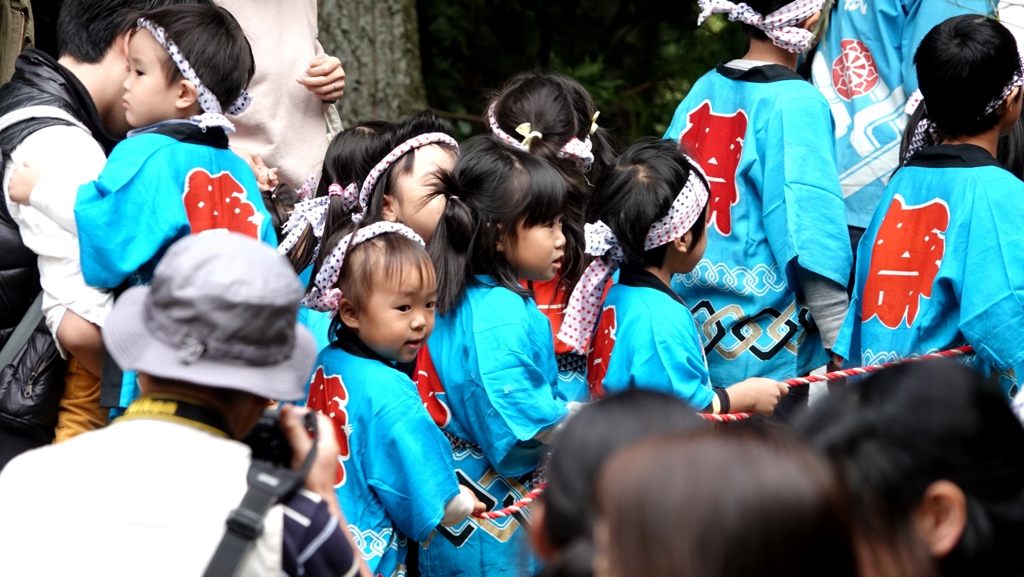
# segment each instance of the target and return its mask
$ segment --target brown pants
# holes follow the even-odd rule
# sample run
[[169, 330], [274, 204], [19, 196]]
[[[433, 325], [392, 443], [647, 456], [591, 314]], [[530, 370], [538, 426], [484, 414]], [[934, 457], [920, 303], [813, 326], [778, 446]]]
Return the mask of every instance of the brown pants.
[[58, 409], [58, 419], [55, 434], [54, 444], [65, 441], [81, 433], [100, 428], [107, 424], [109, 411], [100, 407], [100, 378], [93, 375], [83, 367], [77, 358], [69, 355], [65, 376], [66, 388]]

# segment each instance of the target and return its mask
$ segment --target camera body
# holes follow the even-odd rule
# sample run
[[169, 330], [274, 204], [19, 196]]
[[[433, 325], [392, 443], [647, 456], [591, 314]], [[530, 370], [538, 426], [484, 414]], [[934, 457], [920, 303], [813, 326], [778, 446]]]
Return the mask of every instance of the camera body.
[[[251, 431], [242, 441], [251, 448], [253, 461], [263, 461], [282, 468], [291, 468], [293, 453], [292, 449], [280, 426], [280, 407], [265, 410]], [[315, 413], [310, 412], [306, 418], [306, 426], [310, 428], [310, 418], [315, 422]]]

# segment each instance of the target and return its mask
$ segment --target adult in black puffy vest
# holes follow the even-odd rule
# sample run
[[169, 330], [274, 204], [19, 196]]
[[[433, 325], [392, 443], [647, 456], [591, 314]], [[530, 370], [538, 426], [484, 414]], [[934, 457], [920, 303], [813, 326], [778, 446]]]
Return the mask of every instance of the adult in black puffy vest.
[[[9, 178], [11, 153], [29, 136], [52, 126], [80, 126], [108, 154], [129, 129], [122, 104], [123, 84], [127, 76], [126, 35], [134, 23], [133, 11], [154, 9], [173, 4], [211, 3], [207, 0], [65, 0], [58, 21], [58, 60], [37, 49], [28, 49], [16, 59], [14, 77], [0, 89], [0, 150], [3, 154], [5, 181]], [[10, 364], [0, 368], [0, 468], [17, 453], [52, 441], [59, 411], [65, 414], [80, 411], [83, 406], [96, 415], [100, 415], [98, 386], [86, 391], [64, 390], [64, 365], [42, 320], [27, 343]], [[41, 290], [36, 255], [24, 245], [19, 229], [10, 214], [7, 194], [0, 206], [0, 347], [5, 344]]]

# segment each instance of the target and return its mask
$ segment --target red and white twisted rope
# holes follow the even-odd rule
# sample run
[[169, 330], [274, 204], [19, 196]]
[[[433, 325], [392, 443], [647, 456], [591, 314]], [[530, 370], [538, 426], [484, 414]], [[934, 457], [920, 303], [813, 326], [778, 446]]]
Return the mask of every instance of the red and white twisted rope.
[[[974, 349], [969, 345], [948, 350], [881, 364], [863, 367], [859, 367], [827, 373], [822, 375], [811, 375], [782, 381], [782, 383], [791, 386], [805, 386], [815, 382], [824, 382], [853, 376], [869, 374], [893, 366], [908, 363], [934, 359], [974, 354]], [[707, 420], [717, 422], [733, 422], [747, 419], [752, 416], [753, 412], [739, 412], [719, 415], [704, 413], [700, 415]]]
[[[893, 366], [908, 363], [934, 359], [975, 354], [973, 349], [970, 345], [916, 357], [869, 366], [847, 369], [824, 374], [790, 379], [782, 382], [790, 386], [805, 386], [815, 382], [824, 382], [853, 376], [869, 374]], [[507, 517], [521, 511], [532, 503], [544, 490], [546, 484], [541, 484], [522, 499], [505, 508], [489, 512], [473, 513], [474, 517], [485, 519], [497, 519]], [[735, 422], [750, 418], [754, 414], [749, 412], [742, 412], [717, 415], [702, 413], [701, 416], [710, 421], [721, 422]]]
[[485, 519], [497, 519], [507, 517], [512, 515], [518, 513], [531, 504], [537, 497], [543, 493], [546, 484], [541, 484], [535, 489], [531, 491], [520, 500], [505, 508], [493, 511], [473, 513], [474, 517]]

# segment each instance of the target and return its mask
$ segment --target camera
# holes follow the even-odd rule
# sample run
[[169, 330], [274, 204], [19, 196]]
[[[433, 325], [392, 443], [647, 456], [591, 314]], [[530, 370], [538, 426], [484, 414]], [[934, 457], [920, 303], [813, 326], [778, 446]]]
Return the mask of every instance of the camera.
[[[280, 426], [280, 407], [276, 407], [264, 411], [252, 430], [242, 441], [251, 448], [253, 461], [263, 461], [282, 468], [291, 468], [293, 454], [292, 449]], [[307, 430], [316, 438], [316, 413], [311, 411], [304, 416], [304, 423]]]

